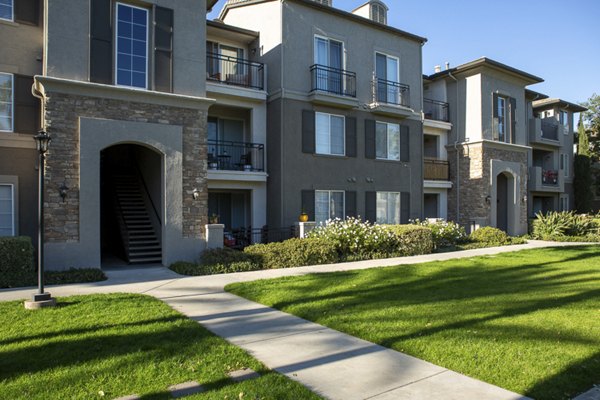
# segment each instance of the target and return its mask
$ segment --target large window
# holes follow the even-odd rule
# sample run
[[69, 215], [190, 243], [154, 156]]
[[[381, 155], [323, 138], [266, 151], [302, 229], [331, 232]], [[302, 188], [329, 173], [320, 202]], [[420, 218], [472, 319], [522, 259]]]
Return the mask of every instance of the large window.
[[399, 124], [376, 122], [376, 157], [379, 159], [393, 160], [400, 161], [400, 128]]
[[118, 85], [147, 89], [148, 51], [148, 10], [119, 3], [117, 5], [117, 43], [116, 50], [117, 56], [116, 65], [117, 73], [116, 82]]
[[502, 142], [506, 142], [508, 129], [507, 126], [507, 99], [498, 95], [496, 105], [498, 120], [497, 128], [498, 140]]
[[343, 116], [321, 113], [316, 113], [316, 152], [320, 154], [341, 155], [345, 155], [345, 121]]
[[14, 219], [15, 221], [14, 204], [14, 186], [11, 184], [0, 184], [0, 236], [14, 236], [15, 232]]
[[570, 131], [569, 120], [569, 115], [567, 111], [561, 110], [559, 114], [559, 121], [562, 126], [563, 124], [564, 130], [564, 135], [568, 135]]
[[322, 68], [318, 69], [316, 75], [316, 89], [340, 94], [343, 93], [343, 83], [342, 74], [340, 71], [344, 69], [343, 52], [343, 43], [339, 41], [317, 36], [316, 35], [314, 47], [314, 63]]
[[400, 193], [396, 192], [376, 192], [376, 222], [382, 224], [400, 224]]
[[0, 131], [13, 131], [13, 76], [10, 74], [0, 73]]
[[0, 19], [8, 20], [12, 21], [14, 19], [13, 12], [13, 0], [0, 0]]
[[399, 72], [399, 59], [380, 53], [376, 53], [376, 68], [377, 90], [377, 100], [381, 102], [395, 104], [400, 104]]
[[315, 193], [315, 216], [316, 222], [324, 222], [330, 219], [336, 219], [334, 218], [344, 219], [345, 215], [344, 214], [345, 204], [344, 206], [345, 196], [345, 191], [325, 191], [317, 190]]

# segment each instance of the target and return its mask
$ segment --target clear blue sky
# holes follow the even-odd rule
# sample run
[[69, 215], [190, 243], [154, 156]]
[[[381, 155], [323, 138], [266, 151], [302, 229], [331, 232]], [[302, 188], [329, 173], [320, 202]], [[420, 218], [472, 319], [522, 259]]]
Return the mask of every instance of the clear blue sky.
[[[390, 25], [427, 38], [423, 53], [424, 74], [432, 73], [434, 65], [443, 65], [447, 61], [454, 66], [485, 56], [541, 77], [545, 82], [529, 87], [534, 90], [572, 102], [586, 101], [594, 93], [600, 94], [600, 0], [506, 0], [502, 1], [472, 0], [432, 0], [426, 1], [384, 0], [390, 9], [387, 20]], [[349, 12], [367, 0], [333, 0], [333, 6]], [[216, 18], [226, 0], [219, 0], [209, 18]]]

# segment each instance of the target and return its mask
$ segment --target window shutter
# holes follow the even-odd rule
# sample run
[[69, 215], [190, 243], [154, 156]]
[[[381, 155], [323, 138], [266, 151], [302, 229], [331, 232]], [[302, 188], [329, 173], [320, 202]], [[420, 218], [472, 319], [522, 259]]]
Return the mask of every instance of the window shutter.
[[21, 23], [29, 24], [34, 25], [39, 25], [40, 4], [40, 0], [15, 0], [14, 5], [15, 21]]
[[346, 191], [345, 194], [345, 214], [346, 218], [351, 217], [357, 217], [357, 195], [356, 191]]
[[516, 100], [515, 98], [511, 98], [509, 99], [510, 109], [510, 143], [516, 143]]
[[316, 142], [315, 131], [315, 112], [310, 110], [302, 110], [302, 152], [307, 153], [315, 153]]
[[365, 194], [365, 220], [375, 224], [377, 218], [376, 213], [376, 192], [372, 191], [366, 191]]
[[409, 223], [410, 215], [410, 193], [408, 192], [401, 192], [401, 224], [405, 224]]
[[112, 40], [113, 36], [111, 19], [112, 5], [111, 0], [91, 0], [90, 51], [90, 81], [98, 83], [109, 84], [113, 84], [113, 47]]
[[302, 211], [308, 215], [309, 221], [315, 221], [315, 190], [302, 190], [301, 195], [301, 205]]
[[410, 143], [409, 126], [400, 126], [400, 160], [404, 162], [410, 162]]
[[351, 157], [357, 157], [357, 152], [356, 121], [356, 117], [345, 117], [345, 125], [346, 133], [345, 131], [346, 139], [346, 156]]
[[14, 75], [14, 131], [18, 133], [24, 133], [35, 134], [40, 127], [40, 101], [32, 95], [31, 90], [33, 83], [33, 78], [29, 76]]
[[365, 120], [365, 158], [372, 159], [376, 158], [376, 120]]
[[158, 91], [167, 92], [172, 92], [172, 66], [173, 34], [173, 10], [166, 8], [156, 6], [154, 10], [154, 89]]

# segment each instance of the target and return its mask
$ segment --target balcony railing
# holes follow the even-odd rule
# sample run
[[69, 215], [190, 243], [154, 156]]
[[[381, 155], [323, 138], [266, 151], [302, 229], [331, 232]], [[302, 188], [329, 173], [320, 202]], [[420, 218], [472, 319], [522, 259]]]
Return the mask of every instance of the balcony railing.
[[339, 69], [317, 64], [310, 66], [312, 81], [312, 86], [311, 91], [320, 91], [334, 94], [342, 96], [356, 97], [356, 73], [349, 71]]
[[449, 181], [449, 168], [448, 161], [435, 159], [424, 159], [424, 180], [438, 180]]
[[265, 72], [264, 64], [243, 59], [227, 56], [220, 54], [207, 52], [207, 80], [232, 85], [256, 89], [260, 90], [264, 90], [264, 70]]
[[542, 183], [543, 185], [552, 186], [558, 186], [559, 184], [559, 171], [557, 170], [550, 170], [542, 169]]
[[264, 144], [239, 142], [208, 140], [208, 170], [215, 170], [244, 171], [253, 172], [264, 172]]
[[245, 228], [233, 229], [229, 232], [225, 233], [225, 246], [237, 249], [242, 249], [252, 244], [256, 244], [260, 243], [265, 244], [276, 242], [281, 242], [296, 237], [298, 233], [296, 227], [292, 226], [285, 228], [271, 228], [267, 226], [263, 226], [262, 228]]
[[553, 140], [558, 140], [559, 136], [558, 137], [559, 132], [558, 123], [554, 118], [546, 118], [542, 120], [541, 124], [542, 136], [543, 138]]
[[425, 98], [424, 97], [423, 103], [425, 118], [428, 119], [440, 121], [449, 122], [449, 103]]
[[403, 84], [378, 78], [374, 78], [373, 84], [374, 98], [375, 102], [404, 106], [405, 107], [410, 107], [410, 89], [408, 85]]

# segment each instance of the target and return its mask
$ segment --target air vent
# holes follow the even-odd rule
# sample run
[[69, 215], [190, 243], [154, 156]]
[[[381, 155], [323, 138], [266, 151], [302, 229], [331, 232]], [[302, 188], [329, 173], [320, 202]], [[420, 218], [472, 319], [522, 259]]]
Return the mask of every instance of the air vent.
[[332, 0], [312, 0], [323, 5], [330, 6], [331, 8], [332, 4]]

